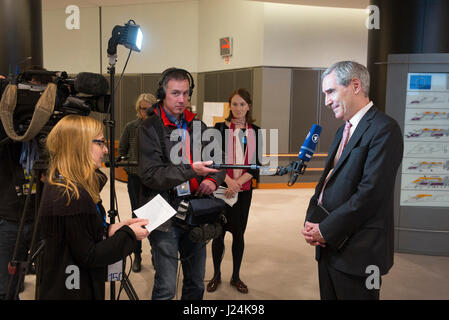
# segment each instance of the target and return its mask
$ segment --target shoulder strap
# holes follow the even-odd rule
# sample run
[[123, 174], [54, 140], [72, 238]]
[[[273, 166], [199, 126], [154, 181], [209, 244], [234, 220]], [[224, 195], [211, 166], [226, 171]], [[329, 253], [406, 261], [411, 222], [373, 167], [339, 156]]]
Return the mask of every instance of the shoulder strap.
[[[162, 120], [158, 115], [154, 113], [150, 118], [155, 129], [158, 135], [160, 141], [162, 154], [164, 159], [163, 158], [164, 162], [168, 161], [167, 157], [166, 156], [166, 146], [164, 136], [164, 126], [162, 122]], [[160, 115], [160, 108], [159, 110], [158, 109]]]

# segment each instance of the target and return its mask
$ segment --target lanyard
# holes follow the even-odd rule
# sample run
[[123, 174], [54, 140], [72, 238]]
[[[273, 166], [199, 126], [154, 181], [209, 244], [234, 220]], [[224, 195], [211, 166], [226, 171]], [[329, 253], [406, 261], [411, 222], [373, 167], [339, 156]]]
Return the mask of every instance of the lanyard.
[[181, 119], [182, 127], [179, 125], [179, 121], [176, 121], [175, 123], [178, 128], [179, 133], [182, 138], [182, 142], [184, 142], [186, 140], [187, 130], [187, 122], [182, 120]]
[[103, 222], [104, 227], [108, 226], [107, 225], [105, 215], [103, 215], [97, 202], [96, 206], [98, 213], [101, 215]]
[[185, 153], [183, 151], [183, 155], [185, 154], [185, 161], [188, 161], [188, 163], [192, 163], [191, 159], [190, 158], [190, 139], [188, 135], [187, 126], [187, 121], [182, 121], [181, 119], [182, 124], [182, 128], [179, 124], [178, 121], [175, 122], [182, 140], [181, 139], [182, 146], [185, 150]]

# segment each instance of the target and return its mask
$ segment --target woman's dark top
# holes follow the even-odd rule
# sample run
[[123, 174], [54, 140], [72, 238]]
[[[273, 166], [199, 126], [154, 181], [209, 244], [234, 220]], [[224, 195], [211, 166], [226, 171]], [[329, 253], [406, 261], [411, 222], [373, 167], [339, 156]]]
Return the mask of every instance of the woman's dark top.
[[[243, 236], [246, 229], [252, 196], [252, 184], [250, 179], [249, 184], [249, 190], [239, 192], [237, 202], [232, 207], [227, 205], [226, 206], [225, 217], [226, 215], [227, 222], [224, 227], [226, 231], [229, 231], [235, 235]], [[221, 132], [222, 142], [222, 149], [225, 154], [226, 151], [226, 138], [227, 134], [226, 130], [230, 129], [223, 121], [215, 124], [214, 128], [219, 130]], [[256, 140], [255, 141], [256, 144], [255, 153], [252, 157], [255, 161], [257, 165], [261, 164], [258, 157], [259, 153], [258, 147], [259, 133], [260, 128], [252, 123], [252, 128], [254, 131]], [[252, 175], [253, 178], [258, 180], [259, 176], [259, 170], [244, 170], [242, 174], [246, 172]], [[227, 154], [222, 158], [227, 159]], [[226, 187], [226, 182], [222, 184]], [[248, 148], [246, 144], [243, 147]]]
[[[105, 239], [108, 227], [104, 221], [105, 212], [101, 202], [96, 204], [85, 189], [79, 187], [80, 199], [72, 199], [67, 207], [67, 196], [63, 194], [64, 188], [46, 183], [44, 189], [40, 206], [40, 226], [45, 243], [38, 274], [38, 299], [76, 299], [89, 300], [94, 299], [105, 300], [105, 282], [107, 275], [107, 266], [120, 260], [132, 252], [137, 243], [133, 231], [127, 226], [120, 227], [112, 237]], [[79, 270], [79, 282], [77, 278], [77, 270]]]

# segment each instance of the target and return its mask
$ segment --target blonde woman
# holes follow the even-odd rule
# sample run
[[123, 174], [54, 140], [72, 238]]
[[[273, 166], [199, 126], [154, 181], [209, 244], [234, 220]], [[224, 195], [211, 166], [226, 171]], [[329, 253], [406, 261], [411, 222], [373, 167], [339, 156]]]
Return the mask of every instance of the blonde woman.
[[39, 299], [105, 299], [105, 282], [108, 265], [116, 262], [132, 252], [138, 241], [149, 235], [144, 227], [149, 221], [141, 219], [132, 219], [112, 225], [106, 223], [105, 211], [101, 203], [100, 191], [106, 182], [106, 176], [100, 172], [103, 155], [108, 152], [103, 135], [104, 128], [102, 123], [90, 117], [70, 115], [60, 120], [48, 135], [46, 142], [50, 157], [49, 168], [40, 206], [42, 234], [45, 241], [45, 245], [39, 269], [38, 283], [39, 287]]
[[[137, 162], [138, 158], [137, 145], [137, 130], [140, 125], [148, 116], [146, 111], [157, 101], [153, 94], [145, 93], [141, 93], [138, 98], [135, 106], [137, 115], [137, 119], [127, 123], [121, 137], [118, 150], [119, 155], [124, 157], [129, 161], [133, 161]], [[123, 167], [128, 175], [127, 187], [131, 205], [133, 211], [139, 207], [139, 195], [141, 187], [141, 181], [138, 172], [138, 166]], [[134, 272], [141, 272], [141, 260], [142, 246], [140, 240], [134, 252], [134, 258], [132, 268]], [[134, 213], [132, 213], [132, 217], [136, 217]]]

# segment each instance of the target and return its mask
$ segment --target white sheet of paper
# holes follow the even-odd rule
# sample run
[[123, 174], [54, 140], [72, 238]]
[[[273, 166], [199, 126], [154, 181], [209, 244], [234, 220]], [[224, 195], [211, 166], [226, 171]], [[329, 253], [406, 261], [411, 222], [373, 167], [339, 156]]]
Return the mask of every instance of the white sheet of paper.
[[149, 232], [150, 232], [158, 227], [169, 219], [176, 214], [177, 211], [172, 208], [163, 197], [158, 194], [157, 196], [143, 206], [133, 211], [137, 217], [147, 219], [149, 220], [149, 224], [145, 226]]
[[225, 194], [224, 193], [226, 189], [226, 188], [223, 187], [221, 186], [213, 193], [215, 197], [223, 200], [230, 206], [232, 207], [237, 201], [238, 199], [238, 193], [234, 194], [234, 196], [230, 198], [226, 198]]

